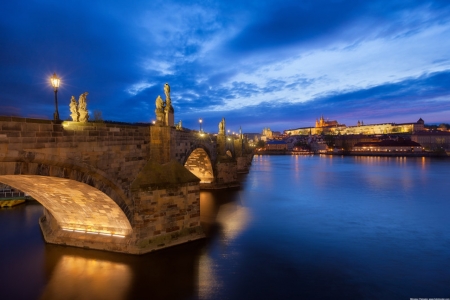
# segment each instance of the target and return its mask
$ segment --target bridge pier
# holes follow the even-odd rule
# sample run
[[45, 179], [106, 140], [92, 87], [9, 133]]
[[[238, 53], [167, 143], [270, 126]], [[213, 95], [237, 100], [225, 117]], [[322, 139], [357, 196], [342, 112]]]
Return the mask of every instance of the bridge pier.
[[143, 253], [202, 238], [205, 236], [200, 225], [200, 208], [199, 179], [176, 161], [172, 161], [164, 164], [160, 164], [149, 162], [141, 172], [133, 183], [131, 189], [135, 205], [134, 226], [133, 237], [136, 242], [136, 247], [139, 253]]
[[92, 249], [103, 250], [133, 254], [141, 254], [202, 238], [204, 234], [200, 224], [199, 179], [174, 160], [165, 164], [160, 164], [148, 162], [131, 185], [131, 194], [134, 204], [134, 212], [132, 226], [132, 231], [126, 234], [115, 234], [116, 230], [112, 228], [104, 228], [100, 225], [92, 226], [85, 225], [81, 222], [74, 227], [69, 224], [64, 227], [52, 214], [48, 209], [44, 209], [44, 216], [40, 218], [39, 222], [45, 241], [49, 243]]
[[251, 154], [244, 154], [242, 155], [243, 156], [237, 157], [237, 173], [248, 173], [250, 169], [251, 164], [253, 157], [253, 153], [249, 153]]

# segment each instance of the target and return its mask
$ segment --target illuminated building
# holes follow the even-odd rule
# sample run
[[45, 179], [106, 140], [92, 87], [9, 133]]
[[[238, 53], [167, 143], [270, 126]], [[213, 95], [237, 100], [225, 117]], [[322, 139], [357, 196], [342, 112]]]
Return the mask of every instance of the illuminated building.
[[269, 141], [267, 141], [266, 146], [266, 150], [287, 150], [287, 143], [283, 141], [273, 140]]
[[336, 120], [330, 121], [325, 121], [323, 114], [319, 120], [316, 119], [315, 126], [315, 128], [334, 128], [340, 126], [346, 126], [344, 125], [340, 125]]
[[264, 128], [262, 132], [261, 140], [265, 141], [273, 139], [273, 133], [270, 128]]
[[435, 150], [441, 148], [448, 150], [450, 149], [450, 132], [436, 131], [418, 131], [411, 135], [411, 140], [421, 144], [425, 149], [430, 150]]
[[397, 141], [393, 140], [382, 140], [384, 141], [372, 142], [360, 142], [354, 145], [352, 151], [357, 152], [422, 152], [423, 148], [419, 143], [413, 141], [407, 140], [401, 140]]
[[340, 124], [336, 121], [327, 121], [322, 117], [318, 120], [316, 120], [315, 127], [307, 127], [285, 130], [284, 133], [291, 135], [304, 135], [327, 134], [355, 135], [360, 134], [365, 135], [382, 134], [405, 133], [412, 133], [424, 130], [424, 121], [420, 118], [416, 123], [391, 123], [371, 124], [365, 125], [363, 121], [358, 121], [357, 125], [353, 126], [347, 126], [344, 124]]

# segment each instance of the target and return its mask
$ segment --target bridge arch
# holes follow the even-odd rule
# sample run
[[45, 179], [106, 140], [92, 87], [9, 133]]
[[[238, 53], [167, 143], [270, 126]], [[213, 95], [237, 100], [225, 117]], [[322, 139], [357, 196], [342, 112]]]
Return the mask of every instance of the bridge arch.
[[215, 177], [214, 174], [213, 161], [212, 163], [210, 152], [209, 154], [209, 149], [200, 144], [192, 147], [186, 156], [186, 160], [183, 164], [187, 169], [201, 180], [200, 183], [212, 183]]
[[58, 227], [63, 230], [70, 231], [74, 231], [97, 234], [124, 236], [129, 235], [132, 231], [131, 224], [122, 210], [112, 199], [102, 192], [87, 184], [78, 182], [70, 179], [47, 176], [31, 175], [0, 175], [0, 182], [20, 190], [30, 195], [44, 206], [51, 214], [56, 221]]
[[124, 192], [120, 186], [119, 186], [103, 172], [90, 165], [82, 163], [69, 159], [62, 159], [57, 156], [26, 151], [19, 151], [10, 156], [8, 152], [4, 157], [0, 159], [0, 176], [5, 175], [36, 175], [46, 177], [65, 178], [80, 183], [85, 184], [105, 194], [118, 205], [123, 212], [130, 223], [133, 224], [133, 207], [131, 197]]

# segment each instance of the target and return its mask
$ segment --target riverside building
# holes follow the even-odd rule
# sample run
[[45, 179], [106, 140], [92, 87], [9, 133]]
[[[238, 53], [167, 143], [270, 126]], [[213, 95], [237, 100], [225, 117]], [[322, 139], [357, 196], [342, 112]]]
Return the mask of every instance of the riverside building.
[[330, 121], [326, 120], [321, 115], [320, 119], [316, 120], [314, 127], [305, 127], [285, 130], [284, 133], [290, 135], [306, 135], [329, 134], [354, 135], [358, 134], [367, 135], [381, 134], [404, 133], [412, 134], [412, 133], [424, 130], [424, 120], [420, 119], [414, 123], [395, 123], [367, 124], [362, 121], [358, 121], [357, 125], [353, 126], [347, 126], [344, 124], [339, 124], [337, 120]]

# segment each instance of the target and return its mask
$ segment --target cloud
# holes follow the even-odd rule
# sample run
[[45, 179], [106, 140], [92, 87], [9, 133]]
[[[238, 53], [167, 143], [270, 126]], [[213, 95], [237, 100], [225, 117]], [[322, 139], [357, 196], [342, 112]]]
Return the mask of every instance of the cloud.
[[143, 82], [140, 82], [133, 84], [128, 88], [126, 90], [129, 94], [134, 96], [138, 94], [144, 90], [154, 86], [154, 84], [142, 81]]
[[[199, 113], [194, 117], [192, 126], [195, 126], [195, 120], [201, 116], [204, 120], [204, 125], [207, 130], [212, 127], [208, 124], [215, 121], [219, 122], [222, 117], [226, 117], [228, 126], [236, 128], [242, 125], [246, 132], [258, 132], [263, 128], [268, 126], [275, 130], [314, 126], [314, 121], [322, 115], [326, 117], [348, 125], [355, 125], [359, 119], [366, 123], [405, 122], [415, 122], [421, 117], [427, 121], [427, 116], [445, 118], [450, 113], [450, 88], [447, 84], [450, 80], [450, 71], [431, 73], [415, 78], [410, 78], [400, 82], [392, 83], [355, 91], [329, 94], [318, 97], [311, 101], [300, 103], [264, 102], [257, 105], [229, 111], [217, 111], [209, 112], [206, 116]], [[190, 115], [178, 114], [177, 118], [189, 118]], [[444, 122], [443, 118], [435, 122]], [[216, 130], [213, 125], [212, 130]]]
[[[447, 89], [441, 87], [443, 93], [438, 93], [436, 74], [445, 74], [449, 69], [450, 2], [446, 1], [275, 1], [136, 1], [132, 3], [125, 1], [82, 3], [74, 1], [58, 2], [48, 0], [26, 4], [9, 1], [3, 5], [0, 14], [0, 32], [4, 46], [0, 48], [0, 114], [39, 115], [53, 117], [53, 92], [47, 79], [54, 71], [63, 79], [58, 94], [61, 118], [68, 118], [70, 97], [89, 91], [88, 110], [101, 110], [105, 119], [132, 122], [149, 121], [154, 118], [154, 102], [157, 95], [163, 95], [163, 85], [167, 82], [172, 86], [172, 99], [178, 116], [196, 128], [198, 117], [204, 117], [206, 126], [209, 116], [219, 121], [224, 116], [235, 123], [243, 123], [254, 128], [262, 124], [289, 128], [302, 122], [308, 123], [323, 113], [338, 113], [349, 120], [355, 115], [369, 116], [367, 110], [379, 116], [398, 113], [416, 117], [416, 112], [422, 106], [435, 118], [441, 118], [429, 104], [445, 103]], [[338, 106], [341, 102], [348, 106], [348, 114]], [[402, 84], [422, 84], [411, 89]], [[403, 99], [411, 99], [407, 108]], [[383, 111], [381, 107], [390, 107], [390, 111]]]

